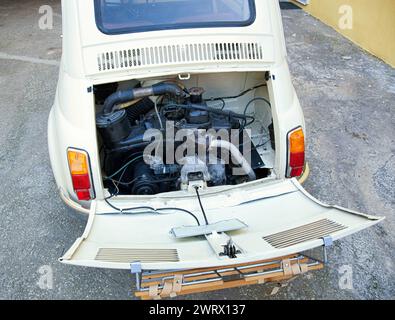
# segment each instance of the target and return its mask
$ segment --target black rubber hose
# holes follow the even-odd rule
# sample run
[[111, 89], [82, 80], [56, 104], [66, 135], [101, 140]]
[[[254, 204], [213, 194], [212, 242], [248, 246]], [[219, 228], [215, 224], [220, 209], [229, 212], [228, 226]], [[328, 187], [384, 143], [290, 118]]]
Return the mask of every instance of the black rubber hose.
[[106, 115], [112, 114], [116, 109], [116, 105], [124, 103], [134, 100], [151, 96], [157, 96], [165, 94], [172, 94], [176, 96], [185, 96], [186, 94], [182, 88], [176, 84], [170, 83], [160, 83], [149, 87], [129, 89], [129, 90], [118, 91], [114, 93], [107, 98], [104, 103], [103, 114]]
[[128, 108], [126, 110], [128, 117], [129, 120], [132, 125], [135, 125], [135, 121], [139, 119], [141, 115], [145, 115], [146, 114], [153, 109], [154, 109], [155, 105], [153, 101], [147, 97]]
[[162, 83], [156, 84], [152, 86], [152, 91], [155, 96], [159, 96], [165, 94], [171, 94], [177, 96], [185, 96], [186, 94], [184, 90], [178, 85], [174, 83], [170, 83], [164, 82]]
[[200, 110], [209, 112], [220, 115], [226, 116], [232, 118], [236, 118], [245, 120], [246, 119], [250, 119], [254, 120], [256, 119], [252, 116], [241, 114], [236, 113], [232, 111], [228, 111], [220, 109], [210, 107], [203, 105], [198, 105], [194, 104], [188, 105], [172, 104], [168, 104], [170, 105], [166, 105], [162, 108], [165, 110], [168, 108], [180, 108], [192, 110]]
[[114, 93], [107, 98], [104, 103], [103, 114], [106, 115], [113, 113], [116, 105], [119, 104], [134, 100], [134, 95], [135, 97], [134, 91], [133, 89], [129, 89], [131, 90], [118, 91]]

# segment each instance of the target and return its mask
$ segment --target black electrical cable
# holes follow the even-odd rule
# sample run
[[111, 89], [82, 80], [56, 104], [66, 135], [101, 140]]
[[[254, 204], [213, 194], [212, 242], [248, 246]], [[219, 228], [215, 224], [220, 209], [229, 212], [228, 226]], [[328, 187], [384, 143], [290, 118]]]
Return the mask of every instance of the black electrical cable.
[[226, 103], [224, 99], [220, 98], [220, 100], [223, 104], [222, 108], [220, 109], [223, 110], [224, 110], [226, 106]]
[[[139, 176], [128, 182], [124, 182], [115, 180], [111, 180], [119, 185], [126, 186], [128, 186], [132, 184], [144, 176]], [[151, 180], [155, 183], [159, 183], [172, 182], [178, 179], [180, 177], [173, 177], [175, 178], [163, 179]]]
[[171, 207], [167, 208], [157, 208], [157, 209], [147, 206], [136, 207], [130, 208], [121, 209], [116, 207], [107, 200], [111, 198], [115, 195], [110, 196], [112, 197], [106, 198], [104, 199], [107, 204], [113, 209], [123, 214], [138, 214], [136, 212], [132, 212], [130, 211], [144, 210], [148, 210], [157, 213], [160, 211], [177, 211], [186, 213], [193, 217], [200, 227], [200, 223], [197, 217], [191, 212], [187, 210], [180, 208]]
[[206, 213], [202, 204], [200, 196], [199, 191], [198, 192], [199, 187], [195, 186], [195, 190], [198, 198], [199, 204], [203, 214], [205, 221], [206, 225], [209, 225], [208, 219], [207, 218]]
[[269, 106], [271, 109], [271, 104], [269, 100], [263, 97], [257, 97], [252, 99], [251, 99], [246, 106], [243, 114], [246, 115], [246, 113], [251, 104], [256, 101], [262, 101], [266, 102]]
[[119, 184], [120, 184], [119, 182], [123, 180], [122, 179], [127, 169], [128, 168], [125, 168], [120, 176], [119, 180], [118, 184], [117, 181], [113, 180], [112, 181], [117, 191], [117, 194], [119, 194]]
[[255, 146], [255, 149], [265, 146], [267, 143], [271, 141], [271, 139], [269, 139], [263, 143], [259, 144], [260, 145]]
[[125, 169], [134, 162], [138, 160], [143, 158], [143, 156], [139, 156], [135, 158], [134, 158], [128, 162], [117, 171], [114, 173], [108, 176], [104, 177], [105, 180], [112, 180], [112, 178], [116, 176], [118, 174], [124, 169]]
[[160, 208], [155, 210], [158, 211], [167, 211], [169, 210], [184, 212], [192, 216], [196, 221], [199, 226], [200, 226], [200, 223], [197, 217], [191, 212], [187, 210], [180, 208], [171, 207], [167, 208]]
[[[248, 110], [248, 109], [252, 104], [253, 102], [258, 101], [262, 101], [266, 102], [269, 106], [271, 109], [271, 104], [269, 100], [263, 97], [258, 97], [251, 99], [247, 104], [243, 114], [245, 117]], [[248, 126], [252, 124], [255, 120], [255, 118], [254, 117], [254, 121], [251, 121], [247, 123], [246, 119], [242, 128], [243, 129]]]
[[107, 204], [113, 209], [117, 211], [121, 212], [120, 209], [112, 205], [108, 200], [114, 197], [116, 194], [111, 194], [109, 197], [105, 198], [104, 199]]
[[223, 100], [235, 99], [245, 95], [246, 94], [252, 91], [261, 87], [267, 86], [267, 84], [262, 84], [255, 86], [246, 90], [235, 96], [221, 97], [209, 99], [205, 100], [208, 101], [217, 101], [222, 99]]

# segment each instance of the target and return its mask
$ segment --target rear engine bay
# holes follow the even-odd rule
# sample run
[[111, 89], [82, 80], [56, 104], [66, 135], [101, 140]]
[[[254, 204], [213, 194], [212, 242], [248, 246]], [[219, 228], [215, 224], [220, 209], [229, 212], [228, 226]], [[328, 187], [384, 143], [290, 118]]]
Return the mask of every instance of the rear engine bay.
[[96, 120], [98, 141], [104, 188], [112, 195], [150, 195], [183, 190], [187, 190], [191, 187], [207, 188], [231, 185], [237, 185], [251, 181], [274, 177], [275, 143], [273, 120], [267, 82], [270, 76], [268, 72], [246, 72], [213, 74], [179, 75], [98, 85], [94, 87], [96, 110]]

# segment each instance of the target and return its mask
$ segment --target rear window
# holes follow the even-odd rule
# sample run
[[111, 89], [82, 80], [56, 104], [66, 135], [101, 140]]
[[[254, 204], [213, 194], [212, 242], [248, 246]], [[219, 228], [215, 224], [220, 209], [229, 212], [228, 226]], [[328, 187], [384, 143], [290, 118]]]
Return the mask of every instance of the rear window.
[[117, 34], [149, 31], [171, 29], [245, 26], [252, 24], [255, 19], [255, 6], [253, 0], [95, 0], [96, 21], [99, 29], [106, 34]]

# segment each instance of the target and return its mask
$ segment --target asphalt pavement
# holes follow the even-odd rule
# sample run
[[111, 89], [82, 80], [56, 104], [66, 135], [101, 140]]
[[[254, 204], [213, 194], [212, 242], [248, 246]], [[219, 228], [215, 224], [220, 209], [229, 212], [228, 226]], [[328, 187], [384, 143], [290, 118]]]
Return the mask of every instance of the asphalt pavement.
[[[379, 299], [395, 297], [395, 239], [394, 235], [395, 215], [395, 70], [383, 62], [362, 50], [322, 23], [300, 10], [283, 10], [291, 73], [306, 117], [308, 140], [307, 156], [311, 169], [311, 175], [305, 185], [308, 192], [324, 202], [335, 204], [366, 213], [387, 216], [386, 222], [335, 243], [328, 251], [329, 262], [325, 269], [304, 275], [274, 291], [275, 284], [253, 286], [190, 296], [186, 299]], [[41, 0], [20, 1], [2, 0], [0, 6], [0, 218], [0, 299], [133, 299], [133, 277], [126, 271], [102, 270], [61, 265], [57, 260], [84, 230], [85, 222], [65, 206], [58, 195], [49, 162], [47, 143], [47, 119], [55, 94], [61, 50], [61, 18], [60, 1], [46, 1], [54, 10], [54, 27], [50, 30], [39, 30]], [[352, 283], [344, 286], [344, 271], [351, 271]], [[47, 275], [53, 282], [43, 283], [43, 275]]]

